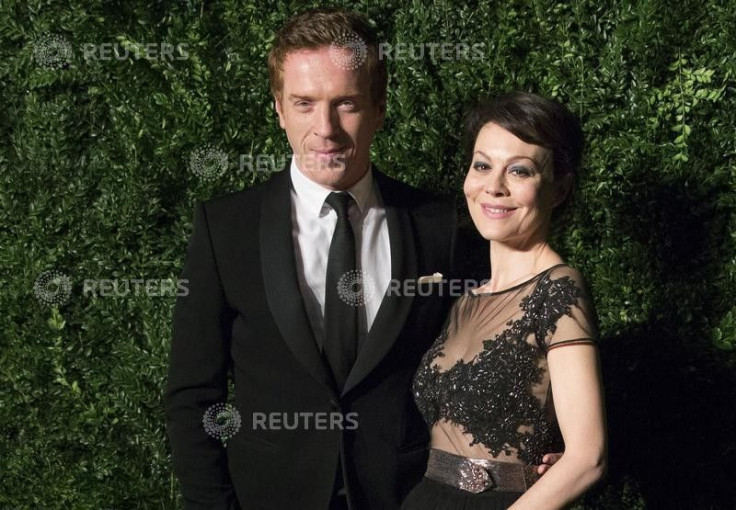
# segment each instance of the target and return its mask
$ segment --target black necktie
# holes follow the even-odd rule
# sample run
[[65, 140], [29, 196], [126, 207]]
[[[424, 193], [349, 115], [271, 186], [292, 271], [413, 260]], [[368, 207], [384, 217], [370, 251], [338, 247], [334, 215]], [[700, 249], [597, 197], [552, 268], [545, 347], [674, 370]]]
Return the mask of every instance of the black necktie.
[[337, 222], [330, 246], [326, 274], [324, 321], [324, 342], [323, 349], [334, 375], [339, 388], [343, 388], [357, 355], [358, 333], [358, 307], [354, 299], [355, 294], [352, 284], [356, 278], [356, 253], [354, 233], [349, 220], [348, 209], [353, 199], [347, 192], [332, 192], [324, 201], [334, 209], [337, 215]]

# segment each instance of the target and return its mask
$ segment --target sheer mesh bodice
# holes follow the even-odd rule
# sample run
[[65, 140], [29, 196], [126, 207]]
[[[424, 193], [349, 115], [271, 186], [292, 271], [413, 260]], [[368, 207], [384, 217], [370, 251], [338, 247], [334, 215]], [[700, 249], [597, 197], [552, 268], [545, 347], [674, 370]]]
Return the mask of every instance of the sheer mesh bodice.
[[558, 346], [593, 342], [596, 337], [594, 313], [580, 273], [567, 265], [556, 265], [527, 281], [504, 291], [463, 295], [454, 304], [442, 332], [424, 357], [415, 376], [413, 388], [417, 405], [431, 429], [432, 446], [467, 457], [484, 458], [529, 464], [539, 464], [544, 454], [564, 449], [556, 422], [546, 356], [548, 351]]

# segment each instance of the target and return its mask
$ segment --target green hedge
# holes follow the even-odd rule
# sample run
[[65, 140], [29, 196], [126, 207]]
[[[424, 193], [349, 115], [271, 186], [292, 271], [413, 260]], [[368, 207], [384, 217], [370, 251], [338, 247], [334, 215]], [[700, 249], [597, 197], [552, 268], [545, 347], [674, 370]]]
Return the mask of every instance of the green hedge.
[[[273, 113], [264, 61], [275, 30], [306, 2], [179, 1], [2, 1], [0, 8], [0, 199], [0, 269], [6, 287], [0, 296], [0, 508], [177, 508], [180, 504], [164, 429], [161, 396], [165, 381], [174, 293], [144, 292], [132, 282], [108, 296], [89, 291], [84, 280], [173, 280], [180, 273], [195, 202], [260, 182], [290, 150]], [[736, 311], [736, 95], [734, 91], [736, 4], [733, 0], [524, 2], [374, 1], [338, 2], [368, 15], [386, 43], [407, 45], [460, 44], [482, 49], [482, 59], [422, 58], [390, 61], [388, 119], [373, 148], [377, 167], [412, 184], [459, 197], [464, 171], [460, 149], [460, 120], [464, 107], [478, 97], [520, 88], [560, 98], [582, 117], [589, 146], [573, 214], [555, 238], [556, 247], [589, 277], [600, 317], [611, 443], [609, 478], [581, 502], [580, 508], [734, 508], [735, 493]], [[57, 296], [57, 303], [42, 303], [39, 288]], [[37, 281], [57, 270], [55, 287]], [[216, 155], [228, 157], [221, 169]]]

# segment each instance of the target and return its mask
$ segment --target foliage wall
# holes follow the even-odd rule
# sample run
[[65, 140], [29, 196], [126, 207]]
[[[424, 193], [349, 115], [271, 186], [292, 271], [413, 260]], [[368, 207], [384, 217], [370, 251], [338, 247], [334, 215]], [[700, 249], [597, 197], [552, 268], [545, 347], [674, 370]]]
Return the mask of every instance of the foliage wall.
[[[175, 508], [180, 504], [163, 423], [162, 402], [175, 294], [169, 285], [181, 270], [195, 203], [266, 179], [290, 152], [271, 107], [265, 61], [274, 30], [309, 3], [293, 1], [0, 0], [0, 269], [5, 292], [0, 293], [0, 508]], [[388, 60], [390, 76], [387, 123], [373, 146], [376, 166], [410, 183], [459, 198], [464, 172], [460, 137], [463, 108], [480, 97], [518, 88], [560, 98], [582, 118], [587, 139], [587, 155], [573, 212], [555, 238], [556, 247], [589, 277], [600, 317], [611, 443], [609, 477], [580, 504], [584, 508], [734, 508], [736, 367], [736, 93], [734, 89], [736, 4], [733, 0], [636, 1], [357, 1], [334, 3], [368, 14], [384, 41], [405, 54]], [[475, 49], [470, 58], [447, 57], [440, 50], [462, 44]]]

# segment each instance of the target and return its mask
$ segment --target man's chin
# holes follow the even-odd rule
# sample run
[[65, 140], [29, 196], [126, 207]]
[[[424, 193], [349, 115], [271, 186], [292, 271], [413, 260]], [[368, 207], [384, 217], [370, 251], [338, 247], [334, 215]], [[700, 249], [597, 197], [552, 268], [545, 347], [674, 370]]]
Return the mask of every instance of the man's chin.
[[311, 173], [316, 172], [328, 171], [333, 172], [345, 172], [347, 165], [347, 156], [341, 153], [337, 153], [329, 156], [317, 153], [310, 153], [306, 155], [297, 156], [297, 162], [300, 167]]
[[318, 172], [312, 174], [311, 180], [327, 188], [337, 190], [344, 190], [346, 189], [356, 182], [356, 179], [351, 179], [348, 173], [346, 173], [344, 168], [340, 169], [336, 168], [325, 167]]
[[321, 169], [327, 171], [343, 173], [347, 173], [347, 161], [345, 156], [341, 155], [337, 155], [337, 156], [321, 161]]
[[[344, 156], [340, 155], [335, 158], [323, 161], [318, 165], [312, 160], [312, 165], [299, 167], [303, 174], [312, 181], [322, 186], [330, 189], [341, 190], [347, 189], [363, 177], [365, 171], [358, 172], [352, 165], [348, 166], [347, 160]], [[365, 164], [365, 170], [369, 166]]]

